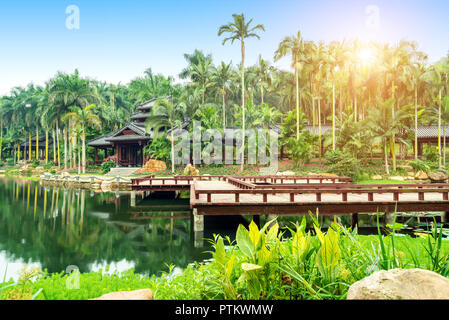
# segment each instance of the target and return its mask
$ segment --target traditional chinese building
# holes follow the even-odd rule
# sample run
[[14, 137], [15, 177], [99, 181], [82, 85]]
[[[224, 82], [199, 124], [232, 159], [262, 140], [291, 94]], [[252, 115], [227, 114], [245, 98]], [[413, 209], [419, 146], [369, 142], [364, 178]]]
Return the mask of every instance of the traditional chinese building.
[[[157, 98], [154, 98], [137, 106], [137, 113], [131, 115], [131, 121], [119, 130], [97, 138], [88, 142], [88, 146], [95, 148], [95, 164], [99, 165], [109, 156], [117, 155], [115, 159], [117, 166], [135, 167], [142, 166], [145, 162], [144, 148], [152, 138], [152, 133], [147, 133], [145, 129], [145, 122], [150, 114], [152, 108], [157, 100]], [[103, 160], [99, 160], [99, 151], [103, 151]]]

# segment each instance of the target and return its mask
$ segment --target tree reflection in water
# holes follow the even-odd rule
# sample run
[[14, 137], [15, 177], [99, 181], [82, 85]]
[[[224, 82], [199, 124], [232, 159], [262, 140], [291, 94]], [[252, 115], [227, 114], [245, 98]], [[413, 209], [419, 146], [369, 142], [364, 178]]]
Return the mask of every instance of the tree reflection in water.
[[[88, 272], [95, 266], [104, 266], [125, 261], [134, 266], [135, 271], [142, 274], [156, 274], [167, 269], [166, 264], [184, 267], [190, 262], [208, 258], [204, 248], [194, 248], [190, 233], [191, 229], [188, 208], [180, 212], [160, 211], [164, 204], [163, 200], [144, 200], [139, 196], [135, 207], [131, 207], [130, 193], [96, 193], [86, 190], [78, 190], [41, 186], [36, 182], [3, 178], [0, 182], [0, 250], [6, 257], [7, 261], [39, 262], [42, 268], [52, 272], [62, 272], [70, 265], [75, 265], [83, 272]], [[169, 204], [176, 208], [178, 203], [170, 200]]]

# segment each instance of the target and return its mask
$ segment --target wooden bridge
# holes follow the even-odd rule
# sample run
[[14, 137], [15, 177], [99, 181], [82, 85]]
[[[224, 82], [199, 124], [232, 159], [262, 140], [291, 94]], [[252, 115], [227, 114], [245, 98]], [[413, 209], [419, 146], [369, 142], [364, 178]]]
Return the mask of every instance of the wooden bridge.
[[350, 214], [378, 212], [392, 212], [396, 210], [400, 212], [417, 211], [440, 211], [449, 212], [449, 184], [370, 184], [362, 185], [350, 183], [350, 177], [338, 177], [317, 175], [297, 176], [224, 176], [223, 175], [158, 177], [153, 176], [132, 179], [132, 190], [157, 191], [177, 191], [190, 190], [190, 206], [199, 215], [238, 215], [242, 214], [259, 215], [265, 214], [278, 215], [300, 215], [318, 211], [321, 214]]

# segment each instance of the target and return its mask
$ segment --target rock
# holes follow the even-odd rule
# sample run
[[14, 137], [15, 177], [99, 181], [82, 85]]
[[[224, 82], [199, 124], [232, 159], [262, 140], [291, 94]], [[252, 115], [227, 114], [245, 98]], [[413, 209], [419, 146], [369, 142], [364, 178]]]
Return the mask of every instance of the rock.
[[146, 172], [158, 172], [167, 170], [167, 167], [165, 162], [164, 161], [156, 160], [150, 159], [152, 160], [147, 161], [144, 167], [139, 171]]
[[405, 180], [404, 177], [400, 176], [393, 176], [389, 177], [389, 179], [394, 180], [403, 181]]
[[188, 164], [184, 170], [183, 173], [183, 175], [190, 176], [196, 176], [200, 175], [199, 170], [190, 164]]
[[285, 171], [283, 172], [277, 172], [276, 175], [289, 176], [295, 176], [295, 172], [291, 171]]
[[437, 172], [433, 172], [428, 174], [428, 178], [433, 182], [444, 182], [449, 178], [448, 174], [438, 171]]
[[384, 178], [380, 175], [374, 175], [370, 178], [373, 180], [381, 180]]
[[142, 289], [138, 290], [130, 291], [125, 291], [113, 292], [105, 294], [97, 298], [91, 299], [89, 300], [153, 300], [153, 295], [152, 290], [148, 289]]
[[421, 180], [425, 180], [428, 179], [428, 176], [424, 171], [420, 170], [415, 174], [415, 179]]
[[323, 176], [334, 177], [338, 177], [338, 176], [337, 174], [329, 173], [319, 173], [319, 175]]
[[420, 269], [393, 269], [386, 271], [384, 270], [378, 271], [367, 277], [351, 285], [348, 291], [347, 300], [376, 300], [385, 299], [383, 300], [414, 299], [420, 300], [427, 299], [449, 299], [449, 279], [431, 271]]

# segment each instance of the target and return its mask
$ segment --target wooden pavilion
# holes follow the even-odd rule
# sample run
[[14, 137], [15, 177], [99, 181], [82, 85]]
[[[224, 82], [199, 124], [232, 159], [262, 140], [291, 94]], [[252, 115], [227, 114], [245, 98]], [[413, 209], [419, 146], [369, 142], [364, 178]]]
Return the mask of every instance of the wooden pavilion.
[[[116, 155], [115, 159], [117, 166], [132, 167], [142, 166], [145, 163], [144, 148], [151, 139], [152, 134], [145, 131], [145, 122], [149, 115], [151, 110], [158, 98], [154, 98], [137, 106], [138, 113], [131, 115], [131, 121], [119, 130], [89, 141], [87, 145], [95, 148], [95, 164], [99, 165], [109, 156]], [[102, 150], [104, 154], [103, 160], [99, 160], [98, 155], [98, 150]]]

